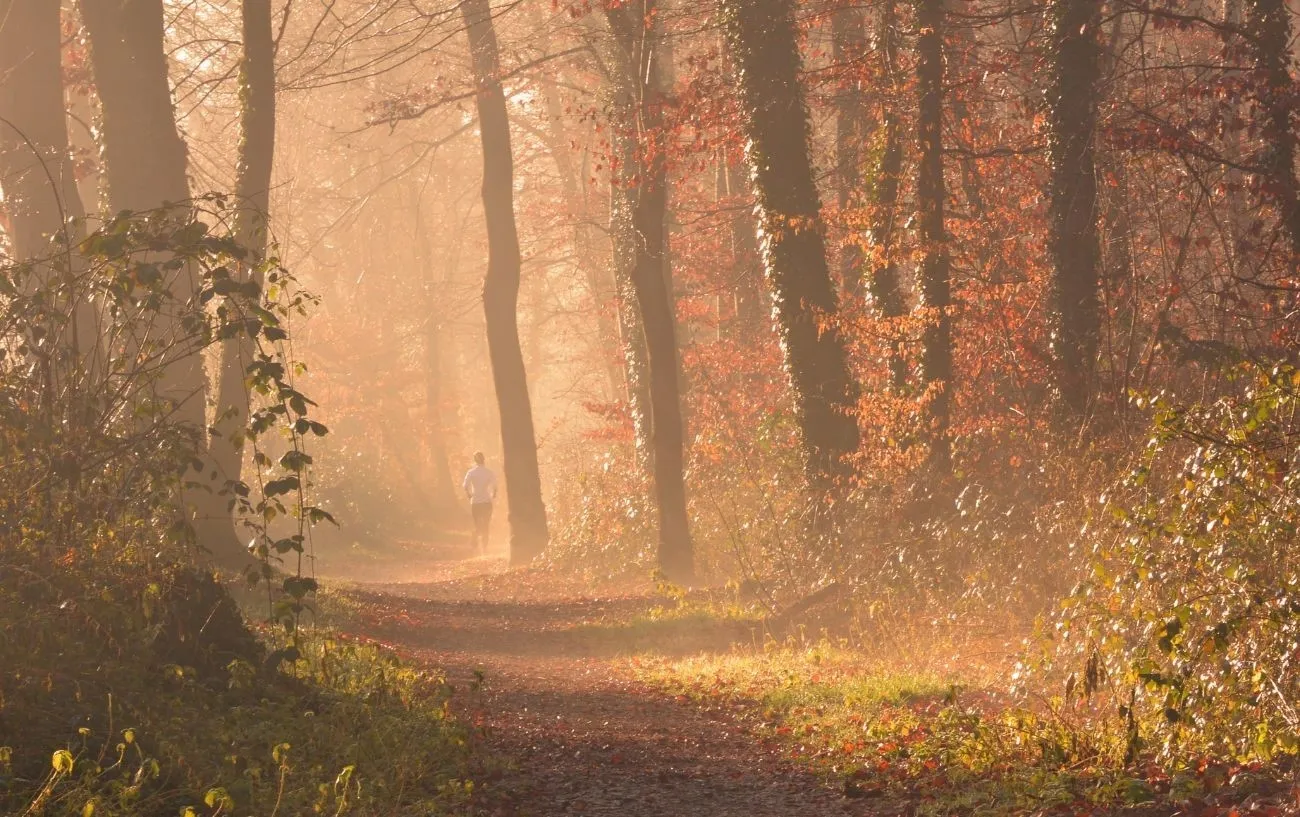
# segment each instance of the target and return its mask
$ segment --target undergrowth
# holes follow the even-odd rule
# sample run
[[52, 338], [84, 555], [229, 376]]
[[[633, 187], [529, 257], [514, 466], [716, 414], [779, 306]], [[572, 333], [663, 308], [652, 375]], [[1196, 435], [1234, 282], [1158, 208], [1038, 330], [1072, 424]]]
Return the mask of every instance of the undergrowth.
[[1118, 724], [1094, 711], [1055, 700], [1008, 698], [990, 668], [912, 668], [873, 657], [850, 645], [823, 640], [805, 644], [792, 639], [782, 645], [770, 640], [764, 647], [678, 659], [641, 656], [630, 662], [639, 680], [702, 706], [726, 709], [788, 757], [819, 772], [851, 798], [871, 799], [874, 813], [934, 815], [963, 814], [997, 815], [1106, 813], [1280, 814], [1295, 798], [1276, 773], [1257, 763], [1220, 763], [1208, 757], [1173, 771], [1147, 760], [1125, 759], [1127, 732]]
[[[315, 404], [292, 385], [299, 368], [288, 356], [288, 328], [312, 301], [272, 259], [254, 264], [245, 250], [195, 215], [199, 205], [220, 219], [225, 204], [217, 198], [146, 214], [123, 213], [83, 238], [71, 227], [49, 258], [0, 267], [0, 814], [216, 817], [220, 815], [445, 815], [470, 795], [466, 775], [470, 733], [449, 715], [449, 689], [440, 677], [407, 667], [387, 652], [304, 627], [318, 585], [309, 570], [311, 529], [332, 517], [310, 501], [312, 458], [305, 446], [329, 431], [310, 415]], [[249, 397], [247, 416], [232, 408], [207, 419], [191, 385], [202, 377], [202, 360], [237, 346]], [[259, 612], [248, 618], [207, 566], [215, 558], [255, 585]], [[251, 462], [241, 473], [223, 473], [219, 464], [231, 445]]]

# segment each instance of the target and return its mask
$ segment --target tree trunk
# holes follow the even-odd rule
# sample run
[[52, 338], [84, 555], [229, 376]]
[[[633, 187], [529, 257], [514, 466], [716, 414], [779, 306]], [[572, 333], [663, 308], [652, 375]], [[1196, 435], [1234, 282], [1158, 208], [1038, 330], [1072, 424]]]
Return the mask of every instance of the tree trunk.
[[[16, 258], [26, 260], [45, 256], [51, 237], [62, 231], [67, 219], [86, 215], [76, 184], [67, 131], [61, 68], [60, 4], [46, 0], [0, 0], [0, 119], [0, 179], [4, 192], [4, 209], [9, 219], [11, 247]], [[71, 244], [77, 236], [71, 234], [64, 239]]]
[[1245, 32], [1252, 64], [1251, 97], [1258, 107], [1259, 141], [1262, 146], [1259, 162], [1262, 197], [1276, 209], [1282, 230], [1288, 241], [1291, 257], [1287, 266], [1293, 276], [1300, 260], [1300, 186], [1295, 171], [1296, 137], [1293, 125], [1296, 89], [1290, 71], [1290, 44], [1292, 33], [1292, 22], [1285, 0], [1245, 0]]
[[[240, 134], [235, 193], [234, 237], [248, 252], [244, 274], [261, 286], [260, 264], [264, 260], [268, 243], [268, 214], [276, 130], [275, 53], [270, 0], [242, 0], [243, 55], [240, 68]], [[217, 471], [217, 490], [224, 490], [227, 483], [241, 481], [242, 475], [244, 435], [250, 408], [245, 374], [255, 348], [244, 332], [222, 342], [213, 435], [209, 455]], [[229, 551], [222, 537], [233, 536], [235, 550], [229, 554], [236, 559], [239, 553], [237, 533], [231, 513], [231, 503], [220, 499], [208, 510], [210, 547], [220, 554]]]
[[[870, 231], [871, 241], [882, 259], [870, 272], [868, 290], [875, 310], [885, 321], [895, 321], [906, 314], [906, 306], [901, 288], [899, 271], [896, 259], [898, 199], [902, 171], [903, 147], [898, 116], [891, 111], [886, 111], [881, 126], [884, 131], [884, 144], [872, 187], [874, 218]], [[882, 75], [890, 79], [890, 86], [899, 87], [895, 30], [897, 23], [894, 0], [886, 0], [880, 18], [879, 52], [882, 63]], [[889, 359], [891, 387], [900, 394], [906, 388], [908, 371], [899, 330], [890, 328], [894, 338]]]
[[[610, 229], [612, 245], [616, 303], [620, 344], [623, 354], [627, 405], [632, 425], [634, 451], [640, 472], [647, 478], [652, 478], [654, 469], [653, 432], [648, 351], [634, 284], [637, 239], [633, 226], [635, 203], [616, 174], [611, 178]], [[631, 139], [615, 137], [618, 152], [627, 154], [626, 161], [631, 164], [635, 150]]]
[[[0, 121], [0, 179], [13, 257], [20, 261], [45, 259], [59, 253], [59, 246], [70, 247], [82, 237], [85, 210], [78, 190], [65, 113], [61, 60], [60, 4], [41, 0], [0, 0]], [[99, 331], [93, 306], [78, 298], [65, 334], [57, 339], [60, 348], [66, 349], [83, 362], [82, 377], [94, 377], [98, 358]], [[68, 227], [71, 218], [78, 221], [76, 229]]]
[[655, 496], [659, 514], [659, 568], [670, 580], [686, 584], [694, 579], [693, 556], [684, 479], [684, 427], [682, 416], [675, 312], [665, 269], [668, 180], [663, 146], [663, 96], [655, 0], [638, 0], [626, 6], [608, 9], [607, 14], [622, 70], [614, 113], [616, 131], [625, 157], [617, 184], [625, 197], [634, 254], [630, 277], [638, 306], [647, 355]]
[[476, 103], [484, 157], [482, 193], [488, 236], [489, 257], [483, 292], [489, 351], [500, 414], [505, 479], [511, 531], [511, 563], [524, 564], [543, 552], [549, 537], [542, 495], [535, 434], [518, 329], [517, 310], [521, 271], [521, 258], [513, 206], [513, 159], [507, 110], [499, 73], [498, 49], [489, 0], [463, 0], [461, 8], [468, 35], [473, 73], [477, 87]]
[[[736, 155], [725, 145], [719, 149], [719, 194], [729, 197], [733, 208], [730, 223], [730, 234], [733, 266], [735, 324], [733, 334], [741, 339], [754, 337], [770, 328], [771, 314], [770, 299], [765, 291], [762, 264], [753, 204], [753, 196], [743, 154]], [[736, 83], [734, 61], [724, 36], [720, 47], [723, 57], [723, 69], [725, 82], [733, 87]]]
[[922, 337], [921, 379], [931, 392], [929, 405], [930, 425], [928, 430], [931, 464], [938, 473], [946, 473], [951, 468], [951, 446], [949, 421], [952, 386], [951, 295], [950, 266], [945, 221], [945, 189], [942, 132], [944, 89], [944, 0], [919, 0], [917, 12], [917, 88], [919, 96], [918, 123], [919, 157], [917, 196], [921, 250], [918, 296], [919, 306], [927, 312]]
[[[109, 206], [113, 210], [149, 211], [171, 204], [181, 205], [189, 198], [186, 147], [177, 130], [168, 78], [168, 64], [164, 49], [162, 0], [81, 0], [82, 19], [89, 36], [92, 66], [101, 106], [100, 141]], [[200, 356], [193, 349], [178, 347], [168, 355], [176, 358], [164, 368], [156, 391], [177, 407], [174, 419], [194, 430], [200, 451], [206, 451], [205, 417], [207, 384]], [[187, 271], [180, 271], [170, 288], [178, 310], [194, 309], [195, 282]], [[173, 337], [174, 327], [166, 327], [163, 337]]]
[[1048, 157], [1050, 166], [1048, 251], [1052, 267], [1050, 317], [1055, 387], [1064, 408], [1073, 419], [1084, 416], [1094, 393], [1100, 314], [1100, 243], [1097, 226], [1097, 197], [1094, 146], [1101, 51], [1098, 40], [1101, 6], [1094, 0], [1053, 0], [1051, 7], [1051, 78], [1047, 96], [1048, 118]]
[[[841, 81], [834, 98], [836, 122], [836, 184], [837, 204], [842, 218], [860, 202], [862, 180], [861, 165], [863, 160], [862, 149], [870, 130], [865, 97], [856, 78]], [[832, 44], [832, 60], [841, 70], [851, 74], [860, 70], [855, 64], [867, 53], [865, 18], [862, 9], [854, 5], [846, 5], [834, 12], [831, 22]], [[840, 282], [847, 293], [860, 297], [863, 280], [863, 251], [855, 230], [847, 230], [848, 235], [840, 255]]]
[[858, 392], [848, 370], [844, 340], [835, 323], [838, 305], [827, 262], [824, 230], [810, 156], [810, 123], [800, 76], [801, 63], [791, 0], [722, 0], [724, 24], [738, 71], [739, 96], [748, 140], [747, 157], [757, 201], [766, 276], [774, 297], [780, 337], [795, 396], [797, 421], [805, 450], [807, 475], [814, 490], [828, 500], [836, 483], [852, 474], [848, 456], [856, 451], [860, 439], [854, 414]]
[[152, 210], [166, 203], [179, 204], [189, 199], [186, 147], [177, 130], [168, 77], [168, 64], [164, 49], [162, 0], [81, 0], [81, 12], [90, 40], [92, 65], [102, 110], [101, 145], [109, 204], [113, 210]]

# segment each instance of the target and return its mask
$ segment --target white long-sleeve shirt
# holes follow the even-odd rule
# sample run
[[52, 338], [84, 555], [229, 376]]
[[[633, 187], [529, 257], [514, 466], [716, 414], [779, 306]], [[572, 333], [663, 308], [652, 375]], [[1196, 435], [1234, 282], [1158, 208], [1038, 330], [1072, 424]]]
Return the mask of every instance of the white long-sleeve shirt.
[[469, 497], [471, 504], [480, 504], [491, 503], [495, 498], [497, 491], [497, 482], [494, 473], [483, 465], [476, 465], [465, 474], [462, 487]]

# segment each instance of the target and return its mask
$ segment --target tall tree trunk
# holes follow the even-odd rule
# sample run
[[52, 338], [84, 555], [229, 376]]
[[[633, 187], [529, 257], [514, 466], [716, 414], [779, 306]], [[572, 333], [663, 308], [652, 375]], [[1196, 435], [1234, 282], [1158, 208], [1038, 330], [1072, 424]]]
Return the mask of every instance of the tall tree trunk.
[[1296, 141], [1294, 126], [1296, 88], [1290, 70], [1290, 43], [1292, 35], [1292, 20], [1285, 0], [1245, 0], [1245, 32], [1252, 65], [1251, 96], [1258, 107], [1259, 142], [1262, 147], [1258, 162], [1262, 198], [1274, 206], [1291, 253], [1288, 266], [1292, 276], [1300, 263], [1300, 186], [1295, 171]]
[[[85, 210], [78, 188], [67, 126], [61, 66], [60, 4], [43, 0], [0, 0], [0, 186], [4, 192], [3, 208], [9, 222], [11, 251], [17, 260], [39, 260], [58, 253], [58, 246], [71, 247], [81, 236]], [[84, 363], [82, 377], [94, 377], [98, 358], [98, 328], [93, 306], [82, 299], [68, 305], [72, 311], [66, 333], [57, 339], [60, 348], [69, 350]], [[70, 228], [69, 219], [77, 219], [78, 227]], [[51, 242], [58, 235], [58, 245]]]
[[[413, 217], [412, 229], [416, 238], [415, 257], [420, 274], [425, 303], [423, 372], [425, 399], [423, 422], [432, 479], [430, 495], [436, 512], [450, 514], [457, 510], [457, 485], [453, 482], [448, 447], [447, 399], [444, 390], [445, 368], [444, 363], [445, 312], [443, 303], [445, 296], [445, 277], [436, 275], [434, 243], [431, 239], [432, 225], [446, 225], [447, 242], [439, 260], [446, 265], [457, 264], [464, 232], [455, 228], [455, 215], [451, 208], [454, 198], [448, 188], [442, 201], [445, 205], [440, 217], [436, 210], [432, 222], [424, 215], [423, 198], [425, 185], [414, 179], [409, 186], [411, 194], [408, 206]], [[452, 176], [447, 168], [438, 174], [449, 188]], [[436, 173], [436, 163], [430, 171], [431, 178]]]
[[181, 204], [189, 198], [186, 147], [176, 127], [164, 45], [162, 0], [81, 0], [82, 18], [90, 38], [91, 60], [102, 109], [101, 146], [109, 205], [114, 210], [152, 210], [166, 203]]
[[1048, 154], [1050, 169], [1048, 250], [1052, 267], [1050, 316], [1055, 386], [1064, 408], [1076, 419], [1086, 413], [1094, 391], [1100, 315], [1100, 244], [1097, 226], [1097, 197], [1094, 147], [1101, 50], [1098, 39], [1101, 5], [1095, 0], [1053, 0], [1051, 7], [1051, 78], [1048, 93]]
[[4, 192], [4, 207], [11, 229], [10, 242], [16, 259], [29, 259], [44, 256], [51, 237], [63, 230], [66, 219], [84, 217], [85, 212], [77, 187], [70, 151], [62, 84], [60, 5], [49, 0], [0, 0], [0, 120], [0, 179]]
[[[836, 122], [836, 188], [837, 204], [842, 218], [860, 202], [862, 181], [861, 166], [863, 160], [862, 149], [870, 130], [865, 97], [857, 78], [841, 79], [834, 98]], [[832, 61], [851, 76], [861, 70], [859, 63], [867, 52], [865, 16], [860, 6], [849, 4], [834, 11], [831, 21], [832, 45]], [[849, 294], [860, 295], [863, 281], [863, 251], [855, 230], [850, 230], [839, 258], [840, 283]]]
[[[903, 150], [901, 127], [896, 114], [887, 110], [882, 121], [884, 144], [872, 187], [874, 218], [870, 231], [871, 242], [881, 258], [869, 273], [868, 288], [874, 308], [880, 317], [888, 321], [896, 321], [907, 313], [900, 282], [898, 263], [896, 259], [898, 201], [902, 170]], [[896, 12], [894, 0], [886, 0], [881, 12], [878, 47], [883, 75], [896, 90], [902, 85], [897, 59]], [[894, 335], [889, 360], [890, 380], [893, 390], [900, 393], [906, 388], [908, 372], [901, 336], [895, 328], [890, 333]]]
[[[1134, 235], [1130, 212], [1130, 188], [1125, 155], [1119, 150], [1099, 155], [1099, 176], [1107, 180], [1097, 193], [1105, 198], [1102, 210], [1103, 233], [1100, 260], [1101, 291], [1105, 301], [1102, 305], [1102, 314], [1111, 316], [1105, 323], [1107, 346], [1103, 359], [1108, 361], [1111, 379], [1109, 393], [1122, 421], [1127, 413], [1130, 378], [1139, 353], [1137, 321], [1140, 312], [1139, 283], [1136, 278], [1133, 250]], [[1114, 77], [1124, 34], [1125, 16], [1119, 8], [1113, 6], [1109, 11], [1113, 16], [1103, 56], [1101, 76]], [[1236, 241], [1229, 250], [1231, 273], [1236, 273]], [[1127, 90], [1113, 87], [1112, 94], [1122, 96]]]
[[439, 310], [442, 300], [438, 297], [438, 289], [430, 275], [426, 282], [429, 311], [424, 333], [426, 421], [433, 477], [432, 495], [439, 510], [450, 511], [455, 507], [455, 490], [450, 465], [442, 388], [444, 374], [442, 344], [443, 327]]
[[942, 474], [951, 467], [951, 445], [949, 423], [952, 386], [952, 354], [950, 257], [948, 252], [945, 219], [946, 186], [944, 176], [942, 129], [944, 94], [944, 0], [918, 0], [917, 68], [919, 161], [917, 187], [918, 218], [922, 253], [919, 272], [918, 303], [927, 312], [922, 337], [921, 378], [926, 387], [932, 391], [929, 404], [931, 465]]
[[810, 156], [810, 123], [800, 76], [801, 63], [791, 0], [722, 0], [724, 24], [737, 68], [740, 100], [748, 139], [747, 157], [757, 199], [766, 274], [774, 299], [787, 372], [792, 380], [797, 420], [805, 450], [807, 475], [814, 490], [827, 500], [833, 496], [834, 484], [852, 473], [847, 457], [858, 449], [859, 434], [854, 414], [858, 392], [847, 366], [844, 339], [835, 323], [838, 305], [827, 262], [824, 230]]
[[521, 258], [513, 206], [513, 159], [507, 110], [501, 81], [496, 38], [489, 0], [463, 0], [461, 8], [468, 35], [473, 73], [477, 87], [476, 101], [484, 158], [482, 193], [488, 236], [489, 257], [483, 292], [489, 351], [501, 420], [504, 468], [511, 532], [511, 563], [524, 564], [543, 552], [549, 537], [542, 493], [535, 434], [518, 329], [517, 309], [521, 272]]
[[[653, 432], [648, 351], [639, 307], [633, 282], [637, 260], [637, 238], [634, 231], [635, 201], [616, 173], [611, 179], [610, 220], [618, 329], [624, 361], [624, 378], [627, 404], [632, 424], [634, 449], [638, 465], [646, 478], [652, 478], [654, 469]], [[634, 164], [635, 146], [631, 138], [615, 137], [615, 150], [623, 156], [622, 165], [627, 166]]]
[[686, 502], [684, 474], [684, 426], [682, 416], [675, 312], [666, 272], [668, 179], [663, 146], [663, 80], [655, 0], [639, 0], [606, 11], [622, 70], [615, 115], [618, 140], [630, 144], [631, 161], [623, 161], [618, 185], [627, 199], [634, 250], [631, 279], [640, 315], [648, 366], [655, 497], [659, 513], [658, 567], [671, 580], [685, 583], [694, 579], [693, 552]]
[[[264, 260], [268, 243], [268, 220], [276, 128], [275, 51], [270, 0], [242, 0], [243, 53], [240, 68], [240, 135], [235, 187], [234, 237], [248, 252], [243, 275], [261, 285], [260, 263]], [[223, 491], [227, 482], [239, 482], [242, 477], [244, 434], [250, 408], [245, 369], [252, 361], [254, 348], [248, 337], [243, 332], [221, 343], [213, 437], [209, 454], [217, 472], [217, 491]], [[216, 504], [207, 509], [209, 547], [233, 560], [239, 559], [238, 538], [229, 503], [218, 495]], [[222, 542], [226, 536], [233, 537], [233, 542]]]

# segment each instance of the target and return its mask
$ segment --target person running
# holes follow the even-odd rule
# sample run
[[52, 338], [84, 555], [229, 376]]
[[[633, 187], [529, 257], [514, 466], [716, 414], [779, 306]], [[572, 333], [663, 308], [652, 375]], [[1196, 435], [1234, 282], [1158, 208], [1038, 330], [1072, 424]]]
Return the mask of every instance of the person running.
[[485, 455], [481, 452], [475, 452], [474, 457], [475, 464], [465, 475], [462, 486], [470, 502], [473, 525], [471, 544], [481, 556], [487, 551], [489, 531], [494, 501], [497, 495], [497, 482], [495, 474], [485, 466]]

